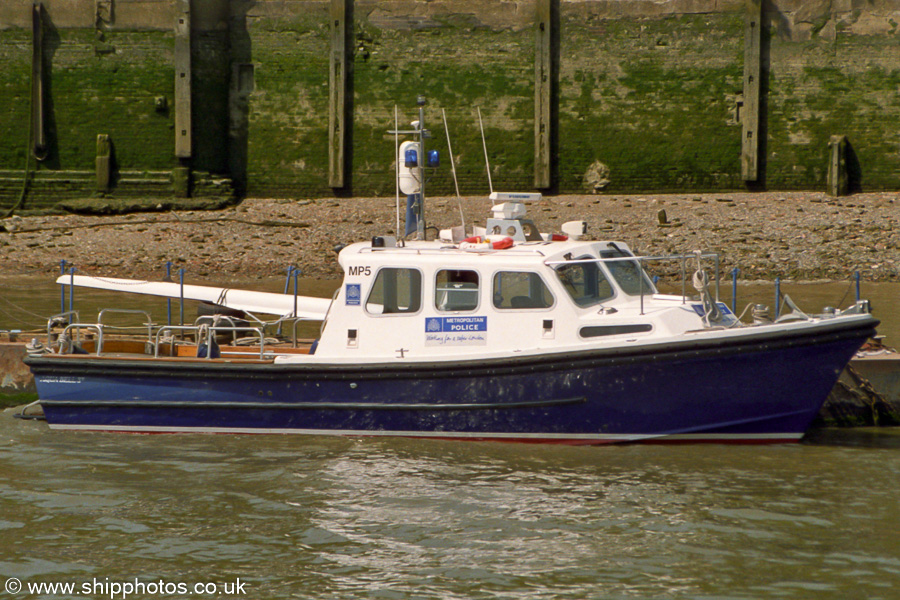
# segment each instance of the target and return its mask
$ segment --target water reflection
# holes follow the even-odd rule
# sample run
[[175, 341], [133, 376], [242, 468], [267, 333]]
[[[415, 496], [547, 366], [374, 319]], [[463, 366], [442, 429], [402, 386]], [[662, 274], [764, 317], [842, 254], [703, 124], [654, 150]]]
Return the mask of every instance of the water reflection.
[[900, 449], [900, 428], [894, 427], [870, 427], [849, 429], [835, 428], [814, 429], [808, 432], [804, 439], [805, 443], [822, 445], [871, 448]]

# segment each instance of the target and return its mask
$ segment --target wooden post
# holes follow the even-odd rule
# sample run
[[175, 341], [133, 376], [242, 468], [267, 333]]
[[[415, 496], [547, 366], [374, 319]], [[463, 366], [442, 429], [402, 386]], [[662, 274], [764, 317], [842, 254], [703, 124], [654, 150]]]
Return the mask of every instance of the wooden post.
[[556, 77], [556, 66], [558, 62], [556, 56], [558, 36], [556, 30], [558, 23], [556, 13], [558, 0], [536, 0], [535, 41], [535, 134], [534, 175], [534, 187], [540, 189], [546, 189], [552, 187], [552, 161], [554, 132], [554, 84]]
[[847, 195], [849, 186], [848, 185], [847, 153], [848, 141], [846, 135], [832, 135], [829, 142], [830, 158], [827, 179], [827, 193], [832, 196], [842, 196]]
[[555, 154], [557, 139], [559, 50], [559, 0], [536, 0], [535, 53], [535, 138], [534, 183], [535, 187], [541, 189], [551, 188], [554, 184]]
[[228, 171], [231, 177], [234, 193], [239, 197], [244, 197], [247, 191], [248, 179], [250, 101], [255, 85], [255, 68], [252, 62], [252, 44], [247, 25], [247, 13], [252, 5], [248, 3], [238, 3], [230, 2], [229, 7], [229, 31], [228, 40], [231, 69], [229, 89]]
[[328, 146], [329, 156], [329, 186], [333, 188], [344, 188], [346, 183], [345, 173], [348, 133], [348, 85], [350, 74], [350, 49], [352, 49], [352, 0], [331, 0], [330, 10], [331, 22], [331, 34], [329, 64], [329, 138]]
[[32, 42], [33, 46], [32, 63], [31, 117], [32, 146], [31, 151], [36, 158], [41, 159], [46, 156], [47, 148], [47, 142], [45, 126], [44, 75], [43, 40], [43, 4], [39, 2], [32, 6]]
[[192, 155], [191, 124], [192, 117], [191, 106], [191, 29], [190, 21], [191, 15], [191, 0], [177, 0], [174, 49], [175, 77], [175, 156], [180, 159], [189, 159]]
[[96, 180], [98, 192], [105, 192], [109, 191], [112, 181], [112, 162], [111, 141], [108, 134], [98, 134], [97, 139], [97, 150], [95, 162], [96, 168]]
[[746, 0], [746, 11], [744, 33], [744, 84], [742, 125], [742, 144], [741, 165], [742, 179], [746, 182], [756, 182], [759, 177], [760, 96], [762, 27], [762, 0]]
[[239, 63], [235, 62], [231, 65], [232, 69], [229, 86], [229, 144], [228, 153], [229, 169], [235, 189], [242, 194], [246, 189], [246, 176], [248, 152], [247, 147], [249, 132], [249, 100], [254, 88], [255, 72], [253, 63]]

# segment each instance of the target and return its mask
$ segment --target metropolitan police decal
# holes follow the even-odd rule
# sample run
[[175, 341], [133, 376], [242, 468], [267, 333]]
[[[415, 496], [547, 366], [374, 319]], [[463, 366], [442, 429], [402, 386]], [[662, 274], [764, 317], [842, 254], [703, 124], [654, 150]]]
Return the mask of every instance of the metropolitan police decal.
[[346, 284], [345, 291], [345, 304], [348, 306], [359, 306], [361, 301], [361, 284]]
[[487, 337], [487, 316], [471, 316], [469, 317], [430, 317], [425, 320], [425, 346], [432, 346], [446, 345], [450, 346], [471, 345], [486, 345]]

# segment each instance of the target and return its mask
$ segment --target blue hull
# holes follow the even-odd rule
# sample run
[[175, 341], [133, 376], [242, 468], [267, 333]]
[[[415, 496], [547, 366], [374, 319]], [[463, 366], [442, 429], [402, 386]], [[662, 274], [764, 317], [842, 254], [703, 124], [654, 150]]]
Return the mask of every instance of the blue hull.
[[727, 344], [683, 343], [653, 350], [598, 350], [533, 358], [473, 362], [339, 367], [83, 357], [28, 357], [48, 423], [59, 428], [152, 432], [178, 431], [412, 436], [589, 444], [646, 441], [707, 441], [776, 442], [798, 440], [819, 411], [843, 367], [874, 329], [870, 321], [865, 326], [821, 328], [814, 333], [761, 336]]

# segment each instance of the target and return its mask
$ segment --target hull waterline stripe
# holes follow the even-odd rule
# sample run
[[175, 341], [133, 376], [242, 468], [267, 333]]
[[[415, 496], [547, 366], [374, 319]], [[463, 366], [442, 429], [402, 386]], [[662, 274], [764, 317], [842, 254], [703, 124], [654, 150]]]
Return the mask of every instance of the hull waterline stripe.
[[58, 430], [97, 431], [136, 433], [189, 433], [212, 434], [288, 434], [311, 435], [332, 435], [350, 437], [380, 437], [384, 436], [426, 438], [486, 440], [560, 441], [614, 443], [649, 441], [723, 441], [784, 442], [797, 441], [802, 438], [804, 432], [794, 433], [722, 434], [711, 433], [699, 434], [637, 434], [517, 433], [493, 432], [411, 431], [337, 430], [327, 429], [280, 429], [212, 427], [145, 426], [109, 425], [51, 424], [49, 428]]
[[402, 403], [390, 404], [386, 403], [334, 402], [299, 402], [295, 403], [277, 402], [210, 402], [129, 400], [40, 400], [41, 404], [51, 407], [73, 406], [131, 408], [179, 408], [202, 409], [292, 409], [317, 410], [421, 410], [429, 411], [476, 410], [486, 410], [545, 407], [585, 403], [587, 398], [583, 397], [565, 399], [496, 403], [459, 403], [451, 404], [429, 403]]

